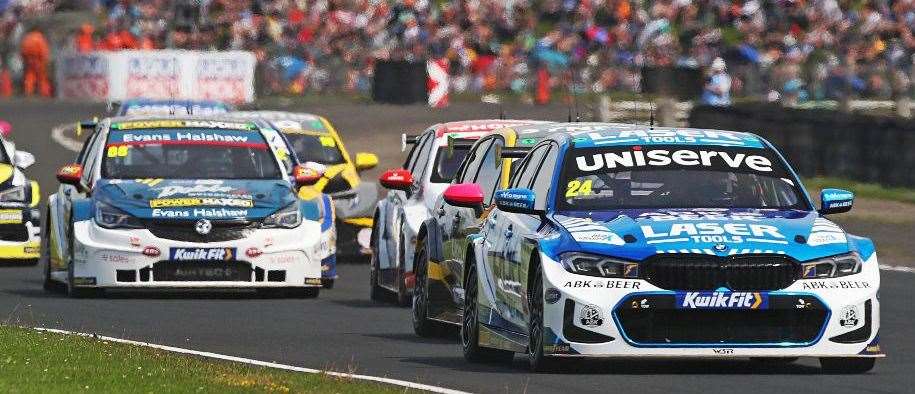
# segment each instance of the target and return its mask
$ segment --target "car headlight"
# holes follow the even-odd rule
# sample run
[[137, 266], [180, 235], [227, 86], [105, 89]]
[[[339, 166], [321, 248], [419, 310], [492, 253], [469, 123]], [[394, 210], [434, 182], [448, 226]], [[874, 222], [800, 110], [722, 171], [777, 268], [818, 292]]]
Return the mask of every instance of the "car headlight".
[[604, 256], [575, 252], [561, 254], [560, 260], [564, 268], [569, 272], [582, 275], [612, 278], [638, 278], [639, 274], [637, 263]]
[[295, 202], [279, 210], [265, 219], [263, 222], [263, 227], [274, 228], [294, 228], [299, 226], [302, 222], [302, 216], [297, 202]]
[[802, 263], [802, 279], [834, 278], [856, 274], [861, 271], [862, 263], [859, 255], [855, 251], [850, 253], [833, 256]]
[[26, 195], [24, 186], [18, 186], [13, 188], [0, 192], [0, 202], [24, 202], [26, 198]]
[[144, 227], [141, 221], [137, 218], [105, 203], [96, 202], [95, 221], [99, 226], [106, 228], [142, 228]]

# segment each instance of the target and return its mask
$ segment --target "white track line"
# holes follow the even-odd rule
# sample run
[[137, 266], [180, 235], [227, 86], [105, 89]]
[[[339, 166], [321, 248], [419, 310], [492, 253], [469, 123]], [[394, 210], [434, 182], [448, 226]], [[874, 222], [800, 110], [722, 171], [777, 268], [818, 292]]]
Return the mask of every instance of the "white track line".
[[882, 264], [878, 266], [881, 270], [899, 272], [911, 273], [915, 273], [915, 268], [911, 267], [901, 266], [895, 266]]
[[152, 348], [176, 353], [185, 354], [253, 365], [305, 373], [320, 374], [343, 378], [370, 381], [399, 386], [407, 388], [445, 394], [469, 394], [467, 392], [429, 385], [388, 378], [321, 370], [263, 361], [202, 351], [136, 341], [92, 334], [50, 328], [36, 327], [34, 329], [38, 331], [93, 338], [100, 340]]
[[52, 128], [51, 138], [60, 145], [69, 150], [77, 152], [82, 148], [82, 142], [66, 135], [67, 130], [75, 131], [75, 123], [70, 124], [63, 124]]

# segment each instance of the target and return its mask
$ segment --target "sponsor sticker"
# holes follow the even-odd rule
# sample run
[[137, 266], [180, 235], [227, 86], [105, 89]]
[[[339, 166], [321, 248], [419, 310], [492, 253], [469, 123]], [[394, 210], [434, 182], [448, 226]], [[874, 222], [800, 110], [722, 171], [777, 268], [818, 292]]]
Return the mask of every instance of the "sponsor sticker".
[[23, 219], [23, 215], [22, 210], [14, 209], [4, 209], [0, 211], [0, 224], [17, 224], [22, 223]]
[[248, 210], [244, 209], [212, 208], [180, 209], [173, 209], [154, 208], [150, 215], [155, 218], [176, 218], [176, 219], [197, 217], [212, 218], [239, 218], [248, 216]]
[[580, 321], [582, 325], [593, 328], [602, 325], [603, 322], [601, 309], [598, 306], [591, 304], [585, 306], [581, 309], [580, 316]]
[[[808, 290], [845, 289], [867, 289], [871, 288], [871, 284], [866, 281], [838, 280], [807, 280], [802, 282], [803, 289]], [[805, 277], [808, 277], [806, 272], [805, 270]], [[810, 267], [805, 267], [806, 270]]]
[[190, 261], [194, 260], [213, 261], [231, 261], [235, 260], [236, 252], [236, 248], [170, 248], [169, 259], [176, 261]]
[[732, 223], [704, 222], [695, 223], [691, 222], [661, 222], [639, 226], [648, 244], [682, 242], [727, 244], [732, 243], [755, 242], [779, 244], [787, 244], [785, 237], [776, 226], [760, 224], [736, 222]]
[[653, 148], [644, 150], [638, 145], [629, 150], [598, 153], [574, 157], [578, 170], [587, 173], [598, 171], [636, 168], [643, 167], [675, 167], [680, 168], [699, 167], [733, 169], [759, 173], [773, 173], [772, 163], [769, 158], [760, 155], [722, 150], [686, 148], [676, 149], [657, 149]]
[[593, 288], [600, 289], [604, 288], [609, 289], [639, 289], [640, 283], [639, 281], [627, 280], [609, 279], [607, 280], [584, 280], [568, 281], [562, 286], [565, 288]]
[[851, 305], [843, 308], [841, 312], [838, 316], [840, 325], [845, 328], [850, 328], [854, 327], [858, 325], [861, 317], [860, 311], [856, 305]]
[[253, 124], [244, 122], [230, 122], [216, 121], [194, 120], [151, 120], [149, 121], [141, 121], [121, 122], [113, 124], [110, 128], [121, 130], [141, 129], [164, 128], [210, 128], [240, 130], [252, 130], [255, 128]]
[[768, 294], [759, 292], [716, 292], [681, 292], [676, 294], [676, 309], [768, 309]]
[[175, 198], [153, 199], [149, 201], [150, 208], [175, 207], [210, 206], [241, 207], [248, 208], [254, 205], [253, 200], [248, 199], [228, 198], [203, 197], [199, 198]]

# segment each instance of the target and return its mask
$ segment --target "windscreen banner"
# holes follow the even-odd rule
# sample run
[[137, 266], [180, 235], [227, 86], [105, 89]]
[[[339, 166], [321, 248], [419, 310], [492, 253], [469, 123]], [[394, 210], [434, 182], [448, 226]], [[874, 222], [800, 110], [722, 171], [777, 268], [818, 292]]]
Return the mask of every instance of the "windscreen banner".
[[252, 53], [244, 51], [221, 51], [146, 50], [142, 51], [98, 52], [83, 54], [69, 54], [59, 57], [56, 75], [59, 98], [101, 101], [123, 100], [133, 98], [168, 99], [204, 99], [238, 103], [251, 102], [254, 98], [254, 75], [256, 60]]

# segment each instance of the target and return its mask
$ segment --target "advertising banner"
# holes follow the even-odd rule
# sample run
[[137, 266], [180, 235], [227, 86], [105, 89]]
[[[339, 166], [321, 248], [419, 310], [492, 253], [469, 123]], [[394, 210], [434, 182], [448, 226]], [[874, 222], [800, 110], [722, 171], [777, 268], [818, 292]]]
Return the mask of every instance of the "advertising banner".
[[233, 51], [210, 52], [175, 50], [149, 50], [145, 51], [97, 52], [86, 54], [70, 54], [59, 57], [56, 77], [59, 97], [67, 99], [86, 99], [96, 101], [110, 101], [134, 98], [169, 99], [207, 99], [238, 103], [254, 101], [254, 75], [256, 60], [251, 52]]

